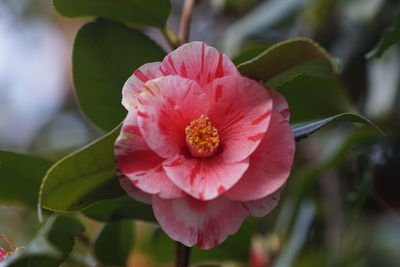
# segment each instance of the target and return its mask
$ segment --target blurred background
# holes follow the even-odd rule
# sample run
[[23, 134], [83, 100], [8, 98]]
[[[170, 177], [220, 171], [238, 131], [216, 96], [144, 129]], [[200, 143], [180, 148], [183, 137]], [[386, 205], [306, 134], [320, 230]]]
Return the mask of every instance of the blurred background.
[[[190, 40], [200, 40], [217, 47], [238, 63], [246, 51], [256, 55], [271, 44], [297, 36], [308, 37], [318, 42], [338, 60], [342, 69], [341, 86], [360, 113], [377, 123], [388, 134], [385, 138], [366, 128], [358, 128], [348, 125], [333, 126], [322, 130], [311, 138], [299, 142], [292, 176], [277, 208], [269, 215], [261, 219], [248, 218], [239, 232], [216, 250], [207, 252], [194, 251], [192, 257], [195, 266], [309, 266], [400, 266], [400, 45], [394, 45], [379, 58], [366, 57], [378, 43], [384, 31], [391, 27], [400, 11], [400, 0], [200, 0], [195, 7], [192, 19]], [[90, 19], [66, 19], [57, 14], [49, 0], [0, 0], [0, 148], [35, 155], [54, 161], [104, 134], [88, 123], [78, 109], [74, 96], [71, 74], [71, 56], [73, 39], [80, 26]], [[137, 222], [136, 229], [143, 229], [136, 236], [136, 241], [128, 266], [172, 266], [174, 245], [155, 225]], [[0, 233], [6, 234], [18, 247], [28, 243], [39, 227], [35, 211], [23, 206], [0, 205]], [[78, 244], [75, 259], [71, 259], [64, 266], [94, 266], [94, 261], [84, 254], [83, 246]], [[169, 24], [176, 32], [183, 1], [173, 0]], [[100, 224], [82, 217], [89, 229], [87, 235], [93, 238]], [[158, 32], [148, 29], [147, 34], [169, 51], [166, 43]], [[0, 246], [5, 247], [1, 240]]]

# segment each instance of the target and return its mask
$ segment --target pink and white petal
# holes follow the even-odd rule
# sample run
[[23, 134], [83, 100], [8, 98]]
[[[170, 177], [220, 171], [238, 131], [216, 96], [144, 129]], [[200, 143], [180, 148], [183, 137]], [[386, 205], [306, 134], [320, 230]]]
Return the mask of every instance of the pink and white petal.
[[137, 188], [127, 177], [122, 174], [119, 174], [118, 176], [121, 187], [124, 189], [129, 196], [136, 200], [147, 204], [151, 204], [152, 202], [152, 195], [144, 192]]
[[215, 198], [222, 194], [233, 186], [242, 176], [249, 166], [248, 158], [238, 162], [232, 163], [226, 163], [221, 155], [207, 158], [187, 158], [182, 155], [177, 155], [176, 157], [166, 160], [163, 165], [164, 170], [172, 182], [182, 190], [193, 197], [200, 200], [210, 200]]
[[273, 101], [273, 109], [280, 113], [287, 122], [289, 122], [290, 116], [290, 112], [288, 104], [285, 98], [273, 88], [268, 88], [269, 94]]
[[257, 150], [250, 156], [250, 165], [248, 169], [241, 179], [228, 191], [224, 195], [233, 200], [242, 201], [249, 201], [263, 198], [273, 193], [285, 183], [290, 174], [292, 164], [295, 150], [295, 144], [294, 135], [290, 126], [280, 113], [274, 111], [272, 115], [271, 123], [267, 133]]
[[207, 45], [201, 42], [192, 42], [181, 46], [166, 56], [161, 64], [160, 69], [163, 75], [176, 75], [196, 81], [201, 87], [203, 87], [214, 79], [229, 75], [232, 76], [240, 76], [240, 75], [236, 67], [227, 56], [218, 52], [215, 48]]
[[213, 124], [218, 130], [221, 142], [220, 144], [224, 149], [223, 154], [224, 160], [228, 162], [233, 162], [242, 160], [248, 157], [257, 147], [263, 138], [268, 128], [273, 107], [273, 102], [264, 86], [260, 83], [245, 77], [239, 77], [227, 76], [214, 81], [204, 88], [205, 91], [213, 103], [212, 107], [209, 112], [209, 116]]
[[165, 159], [160, 157], [149, 148], [141, 135], [140, 129], [137, 124], [137, 112], [134, 110], [128, 112], [128, 114], [123, 124], [120, 135], [118, 137], [114, 146], [114, 152], [119, 170], [129, 179], [131, 183], [146, 193], [151, 194], [157, 194], [161, 197], [168, 198], [182, 197], [183, 192], [170, 181], [162, 167], [163, 160]]
[[154, 62], [145, 64], [136, 70], [132, 74], [125, 83], [122, 90], [122, 103], [127, 110], [134, 108], [136, 105], [136, 96], [142, 92], [144, 88], [144, 84], [148, 81], [156, 78], [162, 76], [161, 72], [159, 71], [159, 67], [162, 62]]
[[277, 206], [282, 188], [279, 189], [273, 193], [261, 199], [245, 202], [242, 203], [251, 216], [258, 217], [262, 217], [266, 215], [271, 211]]
[[223, 197], [218, 198], [210, 201], [202, 201], [194, 199], [188, 196], [183, 198], [166, 200], [155, 196], [153, 198], [153, 212], [162, 229], [173, 239], [182, 243], [189, 247], [196, 245], [203, 249], [209, 249], [214, 247], [223, 242], [228, 236], [233, 234], [239, 229], [241, 224], [248, 214], [247, 210], [243, 206], [240, 202], [231, 201]]
[[177, 76], [165, 76], [150, 81], [145, 84], [145, 91], [137, 97], [139, 104], [138, 109], [138, 121], [141, 132], [149, 147], [160, 156], [165, 158], [169, 158], [181, 153], [182, 149], [186, 149], [185, 128], [192, 121], [207, 113], [209, 108], [209, 100], [207, 96], [195, 81]]

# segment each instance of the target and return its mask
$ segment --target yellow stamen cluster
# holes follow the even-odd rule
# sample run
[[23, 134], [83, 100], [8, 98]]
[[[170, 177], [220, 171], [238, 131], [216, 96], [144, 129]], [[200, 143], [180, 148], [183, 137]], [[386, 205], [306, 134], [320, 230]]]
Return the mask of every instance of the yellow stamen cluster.
[[215, 150], [217, 148], [220, 141], [217, 129], [213, 127], [209, 118], [205, 115], [201, 115], [199, 119], [194, 120], [185, 128], [186, 138], [186, 142], [189, 149], [193, 156], [206, 157], [211, 155]]

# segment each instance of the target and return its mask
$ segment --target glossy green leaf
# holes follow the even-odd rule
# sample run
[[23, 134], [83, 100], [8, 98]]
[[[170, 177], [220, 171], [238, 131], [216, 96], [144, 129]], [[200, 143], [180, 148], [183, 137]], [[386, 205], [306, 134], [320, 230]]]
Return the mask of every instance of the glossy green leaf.
[[63, 262], [73, 249], [75, 236], [81, 234], [84, 230], [84, 226], [76, 220], [70, 217], [53, 215], [49, 218], [39, 231], [33, 240], [18, 253], [13, 254], [7, 258], [5, 262], [0, 263], [1, 266], [18, 267], [34, 266], [47, 267], [53, 267], [58, 266]]
[[291, 123], [295, 123], [319, 119], [337, 115], [335, 114], [353, 111], [351, 103], [345, 91], [338, 80], [334, 79], [329, 79], [315, 76], [299, 75], [294, 78], [276, 87], [276, 90], [284, 96], [288, 102], [291, 113]]
[[254, 58], [263, 52], [268, 48], [272, 46], [272, 43], [256, 42], [248, 44], [241, 49], [240, 53], [239, 53], [231, 59], [235, 65], [238, 65], [242, 63], [250, 60]]
[[88, 119], [99, 128], [106, 131], [110, 131], [119, 124], [126, 115], [126, 111], [121, 104], [122, 94], [122, 88], [125, 82], [130, 76], [135, 69], [146, 63], [163, 60], [165, 53], [156, 43], [140, 32], [118, 23], [102, 20], [98, 21], [86, 24], [79, 31], [76, 37], [73, 50], [73, 74], [77, 99], [81, 109]]
[[335, 122], [346, 122], [361, 123], [366, 124], [374, 128], [379, 132], [384, 135], [384, 133], [372, 122], [364, 117], [356, 114], [348, 113], [343, 113], [331, 117], [315, 121], [304, 123], [292, 126], [293, 131], [295, 135], [296, 141], [299, 141], [309, 136], [328, 124]]
[[167, 0], [158, 1], [160, 0], [92, 0], [53, 0], [54, 6], [61, 15], [72, 18], [90, 16], [107, 18], [124, 23], [131, 23], [149, 26], [162, 27], [166, 24], [171, 8], [170, 2]]
[[133, 247], [134, 241], [134, 232], [133, 225], [131, 221], [117, 221], [119, 222], [106, 223], [103, 227], [99, 232], [94, 245], [94, 253], [99, 262], [106, 265], [111, 265], [126, 266], [127, 260], [130, 253]]
[[239, 71], [244, 75], [249, 77], [262, 79], [263, 81], [268, 82], [275, 86], [299, 74], [305, 74], [326, 77], [331, 77], [338, 73], [338, 68], [334, 60], [325, 50], [312, 40], [305, 38], [296, 38], [278, 43], [268, 48], [262, 53], [250, 60], [242, 63], [238, 66]]
[[122, 220], [141, 220], [145, 221], [156, 222], [156, 220], [154, 217], [151, 205], [145, 204], [137, 201], [133, 199], [127, 195], [119, 198], [99, 201], [100, 202], [95, 203], [83, 211], [85, 215], [95, 220], [105, 222], [110, 222]]
[[23, 203], [33, 207], [37, 207], [40, 183], [46, 172], [50, 168], [51, 163], [43, 159], [37, 157], [6, 151], [0, 151], [0, 203]]
[[367, 54], [367, 58], [374, 57], [378, 58], [381, 57], [384, 53], [384, 52], [397, 42], [400, 42], [400, 13], [398, 13], [394, 24], [390, 29], [386, 30], [378, 44], [374, 49]]
[[46, 209], [62, 212], [77, 211], [99, 200], [114, 198], [123, 195], [124, 193], [119, 184], [115, 171], [115, 160], [113, 150], [114, 142], [119, 133], [120, 129], [119, 127], [113, 131], [83, 148], [65, 157], [52, 166], [44, 178], [41, 186], [39, 203]]

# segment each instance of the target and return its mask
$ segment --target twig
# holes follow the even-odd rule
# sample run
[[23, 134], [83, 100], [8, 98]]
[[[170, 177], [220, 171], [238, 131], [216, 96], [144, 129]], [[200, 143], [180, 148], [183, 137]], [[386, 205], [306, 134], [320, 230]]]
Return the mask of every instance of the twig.
[[188, 247], [179, 242], [176, 242], [176, 262], [175, 267], [187, 267], [189, 264], [190, 251], [190, 247]]
[[10, 251], [11, 252], [15, 252], [15, 249], [12, 243], [6, 235], [2, 234], [0, 234], [0, 238], [6, 241], [9, 247]]
[[180, 22], [179, 35], [179, 44], [181, 45], [187, 42], [189, 34], [190, 24], [190, 20], [195, 0], [185, 0], [183, 8]]

